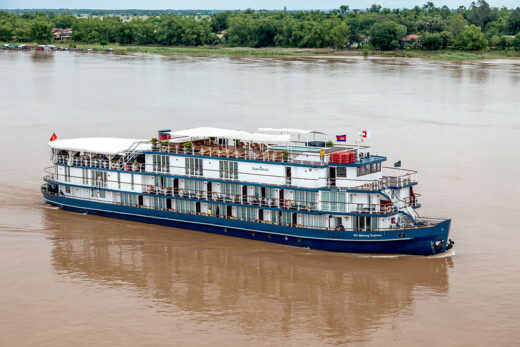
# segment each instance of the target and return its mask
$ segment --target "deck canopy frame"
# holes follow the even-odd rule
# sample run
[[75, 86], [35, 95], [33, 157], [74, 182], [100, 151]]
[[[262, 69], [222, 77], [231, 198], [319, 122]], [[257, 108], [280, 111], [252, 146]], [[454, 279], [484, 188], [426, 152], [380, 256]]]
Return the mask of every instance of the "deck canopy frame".
[[215, 138], [233, 140], [239, 140], [245, 142], [272, 144], [285, 144], [290, 142], [290, 134], [269, 134], [252, 132], [210, 127], [200, 127], [198, 128], [194, 128], [176, 131], [170, 131], [169, 133], [174, 140], [178, 138], [197, 138], [202, 139], [214, 137]]
[[151, 149], [151, 145], [150, 140], [142, 139], [114, 138], [96, 137], [92, 137], [90, 138], [60, 139], [49, 142], [48, 144], [51, 149], [60, 151], [64, 150], [72, 152], [77, 152], [101, 154], [113, 156], [116, 155], [124, 155], [130, 150], [147, 151]]

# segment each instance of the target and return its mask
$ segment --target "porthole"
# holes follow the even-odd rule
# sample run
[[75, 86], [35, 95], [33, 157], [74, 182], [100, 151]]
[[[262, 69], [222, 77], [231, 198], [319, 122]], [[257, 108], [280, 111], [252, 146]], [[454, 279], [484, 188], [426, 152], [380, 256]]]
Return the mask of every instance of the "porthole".
[[302, 239], [300, 238], [297, 239], [298, 242], [302, 242]]
[[270, 239], [272, 235], [271, 234], [267, 234], [267, 238], [269, 238]]
[[400, 237], [406, 237], [406, 234], [405, 233], [401, 233], [397, 235]]
[[286, 235], [284, 238], [287, 242], [288, 238]]
[[251, 236], [254, 237], [255, 236], [255, 232], [251, 232]]

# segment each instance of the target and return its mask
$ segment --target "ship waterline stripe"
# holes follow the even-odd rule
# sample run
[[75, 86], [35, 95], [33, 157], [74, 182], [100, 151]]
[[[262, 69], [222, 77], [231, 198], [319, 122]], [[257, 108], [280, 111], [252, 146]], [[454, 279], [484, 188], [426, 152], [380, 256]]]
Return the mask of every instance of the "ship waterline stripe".
[[[411, 240], [414, 238], [408, 238], [404, 237], [395, 239], [347, 239], [327, 238], [323, 238], [297, 235], [275, 232], [239, 227], [203, 222], [198, 222], [180, 219], [138, 214], [134, 213], [129, 213], [111, 210], [100, 209], [77, 206], [50, 200], [44, 196], [43, 199], [52, 204], [74, 208], [87, 210], [91, 210], [110, 213], [135, 216], [153, 219], [157, 219], [174, 221], [186, 223], [208, 225], [223, 228], [228, 228], [261, 233], [266, 234], [271, 234], [296, 238], [330, 241], [353, 242], [381, 242], [402, 241]], [[80, 199], [67, 198], [74, 200], [78, 200]], [[379, 233], [384, 232], [385, 231], [380, 231]]]

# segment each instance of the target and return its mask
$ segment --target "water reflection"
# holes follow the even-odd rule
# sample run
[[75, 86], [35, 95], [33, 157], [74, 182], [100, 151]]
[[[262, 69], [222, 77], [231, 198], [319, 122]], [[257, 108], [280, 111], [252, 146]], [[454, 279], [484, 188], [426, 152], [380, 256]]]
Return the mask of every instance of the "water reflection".
[[372, 328], [385, 324], [386, 318], [413, 310], [416, 290], [421, 287], [421, 293], [428, 292], [438, 296], [446, 296], [449, 288], [448, 269], [453, 266], [451, 258], [429, 259], [415, 257], [387, 258], [373, 258], [313, 251], [182, 230], [172, 229], [78, 214], [57, 210], [45, 209], [43, 213], [45, 227], [51, 231], [52, 253], [52, 266], [59, 275], [93, 281], [111, 287], [121, 287], [137, 292], [158, 310], [172, 314], [180, 310], [184, 313], [204, 314], [205, 319], [230, 319], [245, 333], [257, 334], [259, 329], [268, 324], [271, 331], [286, 334], [297, 328], [329, 338], [337, 342], [368, 340]]

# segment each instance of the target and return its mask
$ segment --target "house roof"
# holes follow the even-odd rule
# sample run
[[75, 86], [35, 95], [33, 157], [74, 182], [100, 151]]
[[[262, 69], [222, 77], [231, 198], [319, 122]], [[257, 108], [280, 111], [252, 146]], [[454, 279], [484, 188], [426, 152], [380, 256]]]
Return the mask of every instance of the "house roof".
[[419, 35], [417, 34], [411, 34], [406, 36], [402, 39], [407, 40], [418, 39], [419, 37]]

